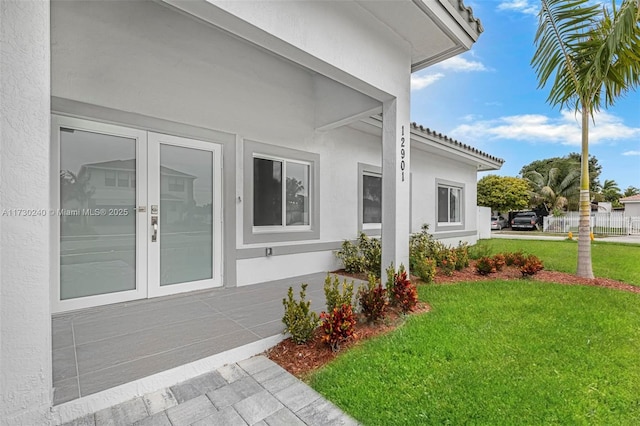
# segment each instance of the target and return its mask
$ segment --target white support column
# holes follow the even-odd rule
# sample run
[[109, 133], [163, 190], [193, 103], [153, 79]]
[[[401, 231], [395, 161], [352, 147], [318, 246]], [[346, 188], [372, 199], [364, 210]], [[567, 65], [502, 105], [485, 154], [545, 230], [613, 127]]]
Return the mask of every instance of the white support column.
[[49, 222], [50, 150], [50, 4], [48, 0], [35, 1], [1, 0], [0, 5], [0, 343], [0, 425], [45, 425], [51, 423], [52, 380], [50, 294], [50, 227]]
[[410, 197], [410, 153], [409, 90], [403, 98], [397, 98], [383, 103], [382, 161], [382, 277], [384, 283], [385, 277], [384, 271], [392, 262], [396, 269], [402, 264], [408, 272], [409, 268]]

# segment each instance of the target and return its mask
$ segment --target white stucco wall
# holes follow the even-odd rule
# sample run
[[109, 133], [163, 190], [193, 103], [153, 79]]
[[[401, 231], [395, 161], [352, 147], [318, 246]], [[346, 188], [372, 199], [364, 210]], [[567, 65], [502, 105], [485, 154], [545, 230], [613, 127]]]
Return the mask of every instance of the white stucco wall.
[[[474, 243], [478, 239], [475, 235], [477, 231], [477, 207], [476, 203], [477, 195], [477, 173], [475, 167], [455, 160], [413, 148], [412, 153], [412, 232], [419, 232], [423, 224], [429, 224], [429, 232], [448, 245], [457, 245], [459, 241]], [[436, 232], [436, 222], [437, 218], [436, 205], [437, 189], [436, 178], [464, 185], [464, 231], [471, 231], [473, 235], [461, 237], [457, 236], [448, 237], [446, 232]], [[455, 233], [460, 231], [451, 231]]]
[[478, 229], [478, 239], [491, 239], [491, 208], [487, 207], [479, 206], [477, 207]]
[[313, 77], [302, 69], [215, 29], [153, 2], [63, 2], [52, 3], [52, 92], [55, 96], [206, 128], [241, 134], [247, 138], [305, 143], [311, 139], [313, 126]]
[[[293, 2], [233, 1], [207, 0], [212, 4], [266, 32], [307, 54], [322, 61], [349, 76], [353, 76], [379, 90], [394, 96], [404, 93], [406, 82], [396, 76], [408, 74], [410, 68], [410, 45], [390, 28], [384, 26], [369, 12], [361, 8], [357, 2], [332, 2], [330, 7], [324, 2], [297, 1]], [[323, 71], [338, 79], [337, 74], [327, 67]], [[304, 61], [303, 57], [293, 52], [288, 52], [291, 57]], [[362, 86], [353, 80], [353, 87], [362, 90]], [[290, 25], [281, 25], [285, 21]], [[380, 61], [381, 57], [387, 59]]]
[[[48, 1], [29, 2], [17, 1], [0, 1], [0, 86], [1, 90], [0, 115], [0, 206], [2, 212], [0, 219], [0, 422], [4, 425], [40, 425], [49, 423], [49, 408], [51, 404], [51, 328], [49, 298], [49, 242], [50, 230], [48, 213], [49, 205], [49, 150], [50, 140], [49, 5]], [[20, 213], [13, 209], [23, 209]], [[37, 216], [24, 216], [30, 213]]]
[[624, 211], [626, 217], [640, 217], [640, 203], [638, 202], [628, 202], [624, 203], [625, 210]]

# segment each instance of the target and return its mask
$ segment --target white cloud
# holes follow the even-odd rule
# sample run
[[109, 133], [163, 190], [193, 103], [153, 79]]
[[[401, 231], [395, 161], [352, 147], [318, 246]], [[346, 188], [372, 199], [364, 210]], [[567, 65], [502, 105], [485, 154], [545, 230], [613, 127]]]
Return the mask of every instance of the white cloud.
[[500, 3], [497, 8], [500, 11], [512, 11], [519, 12], [524, 14], [537, 15], [539, 10], [537, 5], [529, 2], [529, 0], [507, 0]]
[[474, 114], [468, 114], [460, 118], [464, 121], [471, 121], [478, 120], [482, 118], [482, 115]]
[[[553, 118], [543, 115], [534, 114], [507, 116], [492, 120], [483, 120], [468, 124], [463, 124], [457, 127], [451, 132], [452, 136], [469, 142], [487, 140], [512, 140], [533, 143], [550, 143], [575, 146], [580, 146], [581, 142], [580, 116], [571, 111], [562, 111], [561, 115]], [[595, 126], [592, 122], [589, 130], [589, 143], [594, 145], [605, 141], [624, 140], [640, 137], [640, 128], [627, 127], [620, 118], [606, 112], [601, 112], [595, 115]]]
[[633, 151], [627, 151], [622, 154], [622, 155], [627, 156], [640, 156], [640, 151], [636, 151], [632, 150]]
[[478, 61], [471, 61], [466, 59], [459, 56], [455, 56], [444, 61], [438, 64], [437, 67], [447, 70], [450, 70], [460, 72], [483, 71], [488, 71], [488, 69], [485, 65]]
[[444, 77], [444, 74], [440, 73], [430, 74], [420, 76], [418, 75], [411, 75], [411, 90], [420, 90], [434, 83], [438, 80]]
[[[442, 62], [434, 66], [433, 70], [443, 70], [457, 72], [465, 72], [486, 71], [490, 70], [481, 63], [482, 62], [469, 60], [459, 57], [453, 57]], [[411, 90], [421, 90], [446, 76], [441, 72], [435, 72], [435, 73], [420, 75], [411, 75]]]

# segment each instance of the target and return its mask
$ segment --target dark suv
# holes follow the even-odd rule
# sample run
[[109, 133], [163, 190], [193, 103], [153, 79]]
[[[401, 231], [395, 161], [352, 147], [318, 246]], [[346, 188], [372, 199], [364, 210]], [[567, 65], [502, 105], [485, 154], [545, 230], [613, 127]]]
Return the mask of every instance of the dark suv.
[[528, 212], [521, 212], [516, 214], [513, 218], [511, 222], [511, 227], [513, 230], [526, 229], [533, 230], [537, 229], [538, 217], [535, 212], [530, 211]]

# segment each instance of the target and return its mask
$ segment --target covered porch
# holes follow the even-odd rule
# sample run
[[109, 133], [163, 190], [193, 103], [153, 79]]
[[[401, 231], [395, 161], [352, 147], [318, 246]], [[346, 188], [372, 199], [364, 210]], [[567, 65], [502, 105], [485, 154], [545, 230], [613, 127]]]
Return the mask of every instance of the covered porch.
[[[326, 273], [312, 274], [243, 287], [215, 289], [91, 308], [57, 315], [52, 317], [52, 342], [54, 405], [59, 405], [100, 393], [117, 392], [117, 387], [134, 382], [205, 359], [210, 359], [210, 366], [237, 361], [260, 352], [282, 339], [283, 325], [281, 321], [283, 310], [282, 301], [291, 285], [297, 298], [301, 283], [308, 283], [307, 298], [317, 313], [326, 308], [323, 287]], [[204, 374], [194, 366], [186, 375]]]

